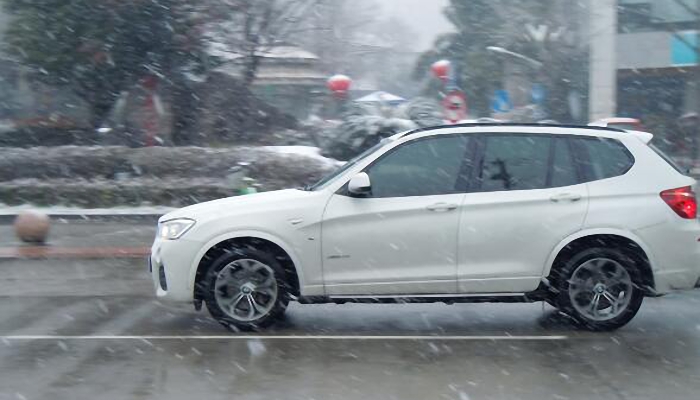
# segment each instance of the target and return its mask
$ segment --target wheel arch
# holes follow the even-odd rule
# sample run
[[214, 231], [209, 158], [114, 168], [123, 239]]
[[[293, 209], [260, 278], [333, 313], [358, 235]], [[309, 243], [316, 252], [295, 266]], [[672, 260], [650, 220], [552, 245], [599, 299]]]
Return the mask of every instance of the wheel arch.
[[281, 239], [265, 232], [255, 231], [239, 231], [225, 234], [213, 238], [204, 245], [196, 257], [190, 271], [189, 286], [193, 292], [193, 299], [201, 299], [199, 292], [198, 284], [207, 263], [217, 258], [228, 250], [237, 246], [251, 246], [257, 249], [269, 252], [279, 261], [290, 279], [291, 292], [292, 296], [300, 296], [303, 281], [303, 277], [301, 273], [299, 260], [289, 246]]
[[562, 240], [554, 249], [549, 256], [542, 276], [548, 278], [552, 284], [557, 278], [553, 273], [558, 265], [574, 254], [584, 249], [596, 246], [621, 248], [634, 259], [641, 270], [643, 288], [646, 294], [655, 294], [655, 280], [654, 273], [656, 264], [651, 251], [642, 239], [630, 232], [616, 229], [591, 229], [576, 233]]

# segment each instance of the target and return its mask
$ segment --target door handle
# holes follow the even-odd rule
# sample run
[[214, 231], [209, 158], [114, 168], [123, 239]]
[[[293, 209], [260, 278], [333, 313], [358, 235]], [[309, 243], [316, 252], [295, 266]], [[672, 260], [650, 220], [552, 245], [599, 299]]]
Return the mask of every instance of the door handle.
[[435, 203], [437, 204], [430, 205], [426, 207], [427, 210], [435, 212], [445, 212], [449, 211], [454, 210], [458, 207], [457, 204], [441, 203]]
[[582, 196], [580, 194], [574, 193], [559, 193], [561, 194], [556, 194], [550, 197], [550, 200], [553, 202], [568, 201], [573, 202], [581, 200]]

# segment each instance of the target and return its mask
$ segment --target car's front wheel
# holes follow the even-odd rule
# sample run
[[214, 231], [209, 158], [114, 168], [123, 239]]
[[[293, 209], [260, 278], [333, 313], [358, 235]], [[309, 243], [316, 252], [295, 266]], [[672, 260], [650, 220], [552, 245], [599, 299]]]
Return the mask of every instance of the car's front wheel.
[[614, 330], [627, 324], [636, 314], [641, 306], [644, 295], [638, 284], [640, 280], [639, 272], [633, 260], [624, 253], [618, 250], [603, 248], [594, 248], [581, 251], [569, 260], [563, 267], [559, 288], [558, 304], [560, 309], [573, 317], [585, 327], [592, 330]]
[[284, 270], [274, 258], [262, 252], [252, 249], [237, 249], [229, 253], [225, 254], [211, 264], [205, 278], [205, 287], [204, 300], [211, 315], [224, 326], [234, 330], [256, 330], [268, 326], [276, 321], [285, 311], [289, 301], [289, 295], [286, 289]]

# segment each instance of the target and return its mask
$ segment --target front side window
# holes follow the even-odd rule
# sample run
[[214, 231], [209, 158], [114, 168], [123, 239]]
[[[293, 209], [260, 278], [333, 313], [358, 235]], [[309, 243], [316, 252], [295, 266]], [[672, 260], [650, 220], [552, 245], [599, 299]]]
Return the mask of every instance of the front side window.
[[527, 190], [547, 188], [548, 166], [551, 138], [546, 136], [518, 134], [510, 135], [485, 135], [484, 140], [484, 155], [478, 179], [481, 183], [481, 191], [491, 192], [496, 191]]
[[366, 158], [391, 142], [391, 139], [388, 138], [381, 141], [354, 158], [347, 162], [342, 166], [312, 185], [307, 187], [306, 190], [314, 191], [323, 189], [346, 171], [353, 167]]
[[562, 137], [560, 138], [555, 138], [554, 143], [552, 167], [550, 173], [550, 181], [548, 187], [561, 187], [574, 185], [579, 183], [579, 180], [573, 155], [567, 138]]
[[366, 170], [370, 178], [372, 189], [372, 197], [378, 198], [416, 196], [423, 196], [456, 193], [468, 147], [469, 138], [461, 135], [454, 136], [432, 137], [425, 139], [419, 139], [402, 145], [381, 158]]

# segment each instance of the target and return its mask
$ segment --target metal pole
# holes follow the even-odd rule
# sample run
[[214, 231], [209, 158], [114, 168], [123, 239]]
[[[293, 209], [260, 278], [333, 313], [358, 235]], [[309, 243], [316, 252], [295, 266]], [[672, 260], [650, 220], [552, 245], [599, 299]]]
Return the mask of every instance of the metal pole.
[[616, 115], [617, 77], [616, 43], [617, 25], [617, 0], [589, 0], [590, 50], [589, 83], [589, 117], [591, 121]]

